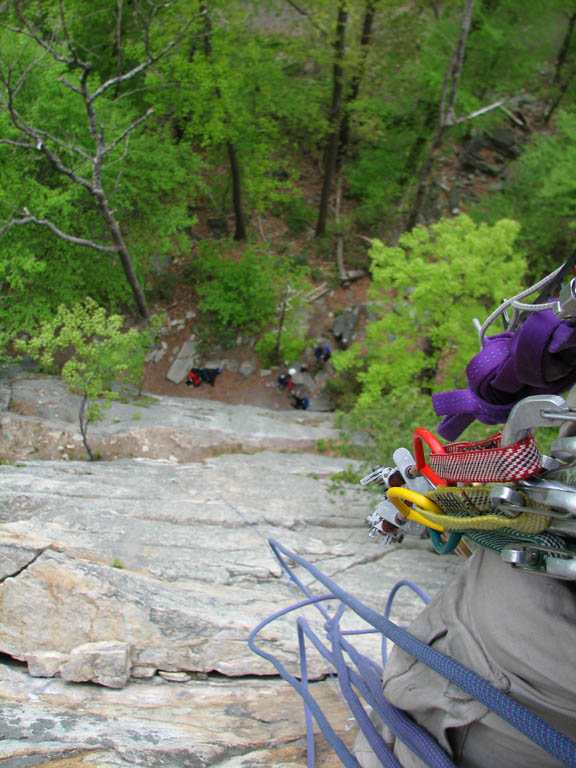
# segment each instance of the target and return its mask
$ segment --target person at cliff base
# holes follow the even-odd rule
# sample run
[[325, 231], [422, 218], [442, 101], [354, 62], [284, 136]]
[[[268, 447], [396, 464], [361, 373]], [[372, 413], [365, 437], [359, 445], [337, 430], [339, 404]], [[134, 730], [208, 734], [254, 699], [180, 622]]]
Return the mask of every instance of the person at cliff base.
[[201, 370], [193, 368], [189, 370], [186, 378], [186, 382], [185, 382], [187, 386], [199, 387], [202, 381], [201, 374]]
[[292, 392], [291, 395], [293, 401], [291, 406], [296, 409], [305, 410], [309, 407], [309, 398], [303, 396], [299, 396]]
[[331, 356], [331, 350], [329, 346], [325, 345], [317, 345], [314, 350], [314, 357], [317, 365], [321, 366], [325, 364], [329, 360]]

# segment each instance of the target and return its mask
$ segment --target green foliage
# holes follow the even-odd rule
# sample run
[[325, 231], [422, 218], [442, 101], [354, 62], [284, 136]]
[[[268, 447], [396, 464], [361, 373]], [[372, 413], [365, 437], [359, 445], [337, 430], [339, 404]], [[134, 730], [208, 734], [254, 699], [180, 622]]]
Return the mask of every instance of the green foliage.
[[273, 260], [267, 252], [258, 250], [254, 247], [246, 247], [233, 256], [228, 255], [232, 249], [231, 243], [220, 251], [220, 246], [212, 242], [200, 243], [201, 254], [193, 263], [190, 269], [196, 281], [195, 289], [199, 297], [198, 305], [215, 336], [223, 342], [230, 342], [237, 332], [257, 332], [275, 316], [278, 295], [276, 287], [276, 268]]
[[143, 372], [145, 354], [151, 343], [154, 331], [123, 330], [124, 320], [120, 315], [110, 315], [88, 297], [83, 303], [68, 307], [61, 305], [53, 317], [39, 325], [29, 341], [17, 340], [14, 345], [17, 353], [30, 356], [48, 370], [54, 370], [58, 353], [64, 353], [67, 358], [60, 371], [69, 391], [82, 397], [79, 415], [80, 427], [85, 447], [91, 459], [93, 455], [86, 441], [86, 429], [88, 422], [103, 420], [103, 407], [107, 407], [119, 397], [123, 388], [139, 386]]
[[[162, 111], [172, 115], [182, 136], [204, 152], [209, 170], [209, 195], [224, 211], [231, 206], [231, 185], [228, 172], [222, 175], [222, 168], [227, 165], [227, 153], [230, 143], [235, 147], [242, 173], [242, 187], [247, 207], [262, 213], [269, 207], [283, 203], [292, 196], [298, 173], [293, 154], [300, 148], [294, 142], [292, 127], [301, 133], [304, 122], [309, 136], [321, 126], [321, 104], [318, 85], [309, 78], [303, 79], [289, 77], [289, 63], [293, 57], [292, 52], [280, 51], [275, 36], [263, 35], [249, 17], [258, 8], [240, 7], [230, 3], [214, 2], [210, 4], [210, 32], [205, 28], [203, 19], [198, 19], [190, 49], [184, 48], [162, 65], [164, 77], [159, 79], [152, 73], [148, 79], [149, 84], [158, 86], [153, 98]], [[165, 88], [165, 79], [187, 84], [176, 91]], [[297, 47], [290, 41], [287, 48]], [[204, 48], [209, 39], [209, 51]]]
[[374, 287], [385, 306], [379, 319], [367, 325], [365, 344], [357, 344], [333, 356], [334, 367], [341, 371], [355, 371], [361, 390], [352, 411], [353, 428], [358, 431], [364, 430], [371, 441], [410, 444], [410, 434], [415, 426], [431, 426], [436, 422], [429, 398], [430, 392], [464, 386], [465, 366], [479, 348], [473, 325], [473, 318], [484, 318], [504, 297], [520, 292], [526, 261], [513, 247], [520, 228], [516, 222], [503, 219], [493, 226], [475, 224], [469, 217], [463, 215], [453, 219], [442, 220], [427, 229], [419, 227], [401, 236], [397, 247], [386, 247], [379, 241], [373, 241], [371, 252]]
[[291, 232], [295, 234], [300, 234], [306, 232], [313, 225], [315, 213], [311, 206], [300, 196], [295, 196], [288, 199], [284, 205], [284, 213], [286, 222]]
[[[113, 147], [107, 155], [101, 183], [120, 223], [138, 280], [144, 284], [151, 260], [156, 255], [183, 245], [182, 230], [193, 223], [186, 204], [195, 190], [199, 167], [198, 157], [186, 142], [175, 144], [165, 120], [149, 118], [142, 128], [130, 132], [130, 128], [145, 110], [142, 101], [142, 80], [136, 77], [128, 86], [109, 89], [91, 103], [104, 142]], [[30, 224], [11, 228], [2, 237], [3, 260], [0, 269], [0, 324], [6, 341], [18, 331], [48, 319], [61, 303], [69, 305], [90, 294], [99, 303], [115, 309], [129, 306], [132, 297], [117, 255], [88, 249], [61, 239], [46, 228]], [[97, 153], [81, 95], [64, 84], [64, 80], [77, 89], [80, 83], [77, 71], [45, 54], [28, 35], [18, 35], [6, 27], [0, 29], [3, 76], [10, 70], [11, 83], [20, 82], [13, 99], [20, 118], [45, 136], [44, 143], [79, 177], [92, 179], [92, 158]], [[0, 143], [0, 225], [28, 212], [40, 219], [47, 219], [68, 235], [110, 246], [110, 233], [97, 201], [82, 184], [55, 170], [44, 153]], [[101, 0], [78, 3], [74, 16], [71, 0], [63, 11], [69, 16], [68, 32], [84, 54], [95, 58], [86, 86], [93, 91], [121, 65], [128, 68], [144, 59], [144, 38], [132, 45], [126, 38], [122, 42], [122, 56], [116, 61], [109, 53], [118, 45], [115, 13]], [[62, 54], [69, 53], [54, 29], [62, 26], [57, 2], [41, 4], [28, 3], [26, 11], [48, 37], [54, 32], [54, 47]], [[7, 98], [0, 93], [0, 138], [28, 141], [10, 121]], [[125, 6], [122, 33], [138, 35], [138, 15]]]
[[480, 221], [494, 222], [502, 215], [512, 217], [521, 223], [522, 228], [520, 242], [527, 252], [534, 278], [539, 279], [545, 274], [558, 266], [570, 254], [574, 247], [573, 241], [576, 228], [576, 110], [559, 113], [557, 132], [553, 134], [536, 136], [525, 148], [520, 157], [512, 166], [510, 178], [501, 192], [489, 194], [472, 212], [473, 217]]
[[306, 291], [310, 289], [307, 267], [295, 264], [292, 259], [275, 259], [275, 280], [277, 315], [274, 329], [267, 332], [259, 339], [254, 350], [259, 354], [265, 365], [277, 365], [283, 361], [287, 362], [299, 359], [309, 343], [307, 339], [308, 321], [308, 305], [305, 298]]
[[268, 331], [259, 339], [255, 346], [255, 350], [261, 359], [264, 365], [268, 366], [277, 365], [280, 360], [292, 361], [300, 359], [309, 342], [306, 338], [299, 337], [291, 334], [288, 330], [283, 330], [277, 355], [277, 345], [278, 335], [277, 331]]

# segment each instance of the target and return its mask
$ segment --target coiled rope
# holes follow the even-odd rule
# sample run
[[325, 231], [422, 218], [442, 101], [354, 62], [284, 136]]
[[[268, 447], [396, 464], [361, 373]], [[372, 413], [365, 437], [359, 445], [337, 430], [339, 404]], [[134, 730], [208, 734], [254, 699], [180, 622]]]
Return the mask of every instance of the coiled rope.
[[[421, 641], [388, 619], [391, 602], [400, 585], [410, 586], [422, 596], [421, 590], [407, 582], [397, 585], [389, 598], [385, 615], [381, 615], [344, 590], [312, 564], [284, 547], [272, 538], [268, 543], [288, 577], [306, 595], [307, 599], [268, 617], [253, 630], [248, 641], [252, 651], [271, 662], [282, 677], [294, 687], [303, 700], [305, 711], [309, 768], [314, 767], [313, 718], [345, 767], [359, 768], [359, 763], [335, 732], [309, 690], [308, 683], [305, 638], [309, 639], [324, 658], [335, 667], [342, 692], [368, 742], [383, 766], [401, 767], [370, 719], [352, 685], [397, 736], [430, 768], [454, 768], [454, 764], [430, 735], [384, 698], [381, 688], [381, 668], [374, 661], [359, 653], [344, 637], [348, 635], [365, 633], [344, 631], [338, 625], [346, 606], [374, 628], [368, 632], [377, 631], [416, 658], [471, 695], [569, 768], [576, 768], [576, 743], [572, 740], [464, 666]], [[327, 637], [331, 644], [331, 650], [325, 646], [302, 617], [297, 620], [301, 681], [290, 674], [275, 656], [257, 647], [255, 638], [263, 628], [281, 616], [311, 604], [315, 605], [324, 617]], [[287, 558], [302, 567], [329, 590], [329, 595], [315, 597], [287, 564]], [[322, 601], [338, 599], [342, 603], [332, 617], [322, 605]], [[356, 669], [346, 663], [344, 653], [348, 654]]]

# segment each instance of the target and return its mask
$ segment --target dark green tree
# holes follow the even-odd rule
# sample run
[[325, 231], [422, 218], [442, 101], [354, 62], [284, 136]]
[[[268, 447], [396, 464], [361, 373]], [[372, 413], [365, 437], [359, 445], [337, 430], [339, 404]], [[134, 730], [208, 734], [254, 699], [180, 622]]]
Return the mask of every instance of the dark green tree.
[[[3, 5], [2, 54], [0, 61], [0, 81], [3, 85], [0, 106], [3, 131], [0, 135], [4, 162], [17, 164], [16, 152], [24, 152], [30, 157], [29, 165], [36, 182], [36, 192], [42, 194], [46, 202], [32, 196], [25, 205], [5, 195], [3, 202], [5, 213], [0, 235], [23, 225], [42, 227], [75, 247], [86, 247], [119, 261], [141, 317], [148, 318], [148, 307], [133, 255], [130, 251], [125, 233], [129, 225], [120, 221], [117, 205], [118, 191], [122, 183], [122, 172], [118, 167], [154, 113], [154, 108], [139, 109], [131, 103], [129, 90], [143, 86], [142, 76], [177, 46], [185, 33], [186, 23], [180, 33], [165, 40], [161, 31], [158, 47], [153, 47], [154, 30], [161, 20], [162, 6], [147, 6], [136, 1], [131, 4], [132, 23], [139, 34], [130, 43], [131, 57], [118, 55], [112, 75], [94, 64], [92, 58], [84, 55], [89, 46], [78, 42], [74, 37], [64, 5], [10, 2]], [[68, 231], [60, 217], [49, 218], [46, 213], [57, 210], [65, 201], [78, 209], [67, 219], [75, 219], [75, 225]], [[103, 3], [99, 7], [98, 19], [113, 6], [118, 12], [115, 43], [119, 47], [123, 23], [122, 4]], [[141, 209], [141, 199], [129, 203], [133, 213]], [[54, 110], [55, 99], [62, 111]], [[96, 41], [101, 31], [97, 24]], [[52, 205], [56, 197], [60, 205]]]

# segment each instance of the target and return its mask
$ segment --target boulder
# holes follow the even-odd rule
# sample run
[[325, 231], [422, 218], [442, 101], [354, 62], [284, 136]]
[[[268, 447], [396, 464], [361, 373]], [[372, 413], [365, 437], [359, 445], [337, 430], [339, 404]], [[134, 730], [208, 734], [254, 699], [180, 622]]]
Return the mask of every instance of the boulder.
[[178, 384], [184, 381], [190, 368], [195, 367], [198, 360], [198, 342], [189, 339], [184, 343], [179, 351], [178, 356], [174, 361], [166, 375], [167, 379], [172, 382]]
[[352, 343], [362, 308], [361, 303], [351, 308], [348, 307], [335, 317], [332, 328], [332, 332], [335, 338], [344, 350]]
[[131, 668], [131, 649], [128, 643], [103, 641], [94, 643], [88, 643], [78, 646], [72, 650], [66, 661], [61, 664], [59, 671], [62, 679], [77, 682], [94, 682], [110, 688], [122, 688], [129, 679]]

